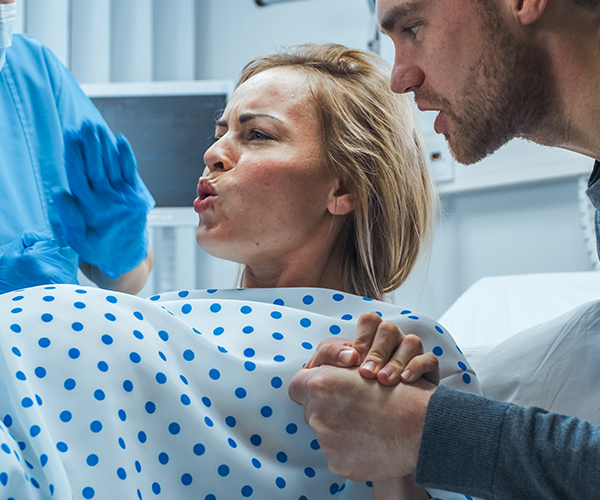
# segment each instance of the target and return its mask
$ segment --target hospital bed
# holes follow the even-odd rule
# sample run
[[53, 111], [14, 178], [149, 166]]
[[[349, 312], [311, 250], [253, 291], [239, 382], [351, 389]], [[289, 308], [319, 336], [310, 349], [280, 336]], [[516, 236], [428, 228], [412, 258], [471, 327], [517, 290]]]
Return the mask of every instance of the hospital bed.
[[600, 395], [597, 389], [600, 374], [600, 272], [586, 272], [521, 275], [484, 278], [472, 285], [440, 318], [439, 322], [449, 330], [477, 373], [485, 395], [491, 398], [526, 406], [538, 406], [554, 412], [571, 415], [600, 425]]

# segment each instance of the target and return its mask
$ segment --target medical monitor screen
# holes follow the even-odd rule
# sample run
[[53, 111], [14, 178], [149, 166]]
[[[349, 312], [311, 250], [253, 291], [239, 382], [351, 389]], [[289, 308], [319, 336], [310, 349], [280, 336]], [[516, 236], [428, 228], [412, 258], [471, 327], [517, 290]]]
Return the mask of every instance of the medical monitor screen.
[[139, 173], [155, 199], [157, 207], [191, 207], [197, 193], [197, 182], [204, 169], [203, 154], [213, 141], [216, 121], [224, 109], [227, 97], [226, 92], [202, 95], [155, 95], [90, 97], [115, 135], [121, 133], [125, 135], [131, 144], [138, 162]]

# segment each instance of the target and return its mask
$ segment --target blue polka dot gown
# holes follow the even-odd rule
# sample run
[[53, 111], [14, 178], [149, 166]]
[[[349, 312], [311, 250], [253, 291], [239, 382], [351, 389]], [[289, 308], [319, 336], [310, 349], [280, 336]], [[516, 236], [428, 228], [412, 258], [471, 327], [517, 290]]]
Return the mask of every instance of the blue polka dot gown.
[[[349, 482], [328, 472], [325, 458], [311, 429], [304, 424], [302, 407], [290, 401], [286, 390], [292, 377], [312, 355], [320, 340], [329, 337], [354, 338], [357, 318], [364, 312], [373, 311], [398, 324], [405, 334], [414, 333], [440, 358], [442, 383], [478, 394], [479, 386], [472, 370], [448, 333], [436, 323], [397, 306], [324, 289], [266, 289], [183, 291], [145, 299], [93, 288], [63, 285], [32, 288], [0, 295], [0, 468], [0, 499], [109, 499], [230, 500], [243, 498], [309, 500], [333, 498], [373, 499], [371, 484]], [[441, 498], [466, 498], [449, 494]]]

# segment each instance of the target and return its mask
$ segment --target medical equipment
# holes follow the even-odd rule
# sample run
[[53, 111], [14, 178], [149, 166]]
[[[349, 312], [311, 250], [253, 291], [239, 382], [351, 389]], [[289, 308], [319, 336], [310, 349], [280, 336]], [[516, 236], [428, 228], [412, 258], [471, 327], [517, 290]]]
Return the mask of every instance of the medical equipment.
[[11, 46], [15, 20], [17, 11], [15, 2], [11, 4], [4, 4], [0, 5], [0, 71], [5, 63], [6, 49]]
[[203, 154], [213, 141], [216, 122], [233, 90], [233, 82], [222, 80], [207, 81], [91, 84], [81, 86], [115, 133], [123, 133], [129, 140], [137, 158], [140, 175], [156, 201], [156, 207], [148, 215], [148, 226], [155, 264], [146, 286], [139, 294], [144, 297], [170, 290], [208, 288], [224, 282], [233, 287], [237, 273], [237, 264], [216, 259], [200, 249], [195, 240], [198, 217], [192, 207], [198, 180], [204, 168]]

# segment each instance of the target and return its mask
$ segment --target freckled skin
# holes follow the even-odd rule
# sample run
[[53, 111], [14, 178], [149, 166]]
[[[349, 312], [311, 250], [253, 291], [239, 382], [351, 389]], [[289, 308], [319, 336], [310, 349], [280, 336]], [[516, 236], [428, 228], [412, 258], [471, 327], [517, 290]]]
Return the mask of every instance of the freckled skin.
[[[297, 69], [277, 68], [262, 72], [241, 85], [234, 93], [223, 117], [224, 126], [217, 126], [216, 135], [219, 139], [205, 154], [206, 169], [203, 175], [211, 181], [217, 192], [210, 209], [200, 214], [197, 238], [199, 245], [213, 255], [247, 265], [247, 273], [265, 280], [271, 285], [285, 283], [319, 284], [319, 276], [332, 256], [334, 245], [341, 228], [341, 221], [335, 220], [329, 207], [339, 182], [326, 172], [320, 146], [319, 129], [314, 105], [305, 73]], [[243, 123], [239, 118], [250, 113], [257, 117]]]

